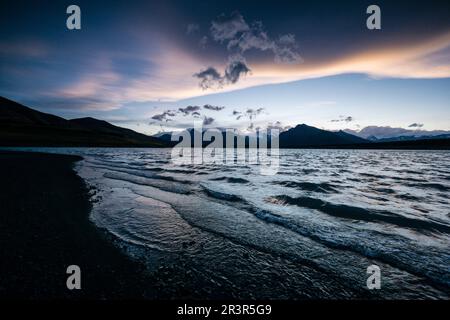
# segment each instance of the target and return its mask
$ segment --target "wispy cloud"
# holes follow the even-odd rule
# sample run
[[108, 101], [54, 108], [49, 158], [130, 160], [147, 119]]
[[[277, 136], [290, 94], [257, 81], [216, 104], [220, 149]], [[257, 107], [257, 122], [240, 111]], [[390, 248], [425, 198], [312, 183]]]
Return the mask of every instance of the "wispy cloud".
[[164, 111], [163, 113], [157, 114], [151, 117], [152, 120], [161, 121], [166, 121], [164, 122], [173, 121], [168, 117], [173, 117], [176, 115], [174, 111], [170, 110], [166, 110], [168, 111]]
[[177, 110], [182, 113], [185, 116], [190, 115], [191, 113], [199, 111], [202, 108], [199, 106], [186, 106], [188, 107], [180, 108]]
[[214, 88], [222, 88], [224, 85], [235, 84], [240, 80], [242, 76], [247, 75], [251, 70], [244, 56], [247, 51], [254, 50], [273, 52], [275, 63], [290, 64], [298, 63], [302, 62], [298, 48], [299, 47], [293, 34], [286, 34], [281, 36], [276, 40], [272, 39], [265, 30], [262, 22], [258, 21], [248, 24], [239, 12], [235, 12], [228, 16], [222, 15], [216, 20], [212, 21], [210, 31], [212, 39], [218, 42], [226, 45], [227, 50], [231, 52], [223, 74], [214, 67], [210, 66], [203, 70], [193, 75], [200, 80], [199, 85], [203, 90]]
[[203, 121], [203, 125], [205, 126], [210, 125], [215, 121], [215, 119], [211, 117], [204, 117]]
[[190, 35], [191, 34], [198, 32], [200, 28], [198, 24], [192, 23], [191, 23], [187, 25], [186, 30], [186, 34]]
[[346, 122], [348, 123], [353, 121], [355, 119], [351, 116], [341, 116], [337, 119], [333, 119], [329, 121], [332, 122]]
[[224, 107], [226, 106], [215, 106], [208, 104], [207, 104], [202, 107], [205, 109], [215, 111], [220, 111], [226, 108]]
[[242, 54], [252, 49], [273, 52], [275, 63], [301, 63], [302, 59], [299, 53], [299, 47], [293, 34], [288, 34], [282, 35], [277, 39], [271, 38], [265, 29], [261, 21], [255, 21], [249, 25], [239, 12], [234, 12], [229, 16], [222, 15], [218, 19], [213, 21], [211, 27], [211, 34], [214, 40], [226, 44], [227, 49], [231, 51], [236, 50]]

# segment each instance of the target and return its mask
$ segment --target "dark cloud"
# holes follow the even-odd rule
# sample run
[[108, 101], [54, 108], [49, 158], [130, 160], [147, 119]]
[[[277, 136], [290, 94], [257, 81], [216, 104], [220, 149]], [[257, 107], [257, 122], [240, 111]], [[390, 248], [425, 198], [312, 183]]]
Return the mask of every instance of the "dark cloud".
[[163, 121], [165, 119], [165, 115], [163, 114], [159, 114], [152, 116], [152, 118], [151, 119], [159, 121]]
[[251, 71], [247, 65], [244, 58], [238, 54], [234, 56], [230, 57], [228, 63], [226, 67], [223, 75], [213, 67], [210, 67], [198, 73], [194, 74], [194, 77], [200, 79], [200, 87], [205, 90], [211, 88], [220, 88], [227, 84], [233, 84], [237, 82], [243, 75], [245, 75]]
[[[189, 105], [185, 107], [181, 107], [176, 110], [167, 110], [159, 114], [152, 116], [151, 119], [159, 122], [163, 122], [174, 121], [169, 117], [174, 117], [178, 114], [184, 116], [191, 116], [195, 118], [200, 118], [202, 115], [200, 111], [202, 108], [201, 106]], [[223, 106], [216, 106], [208, 104], [204, 104], [203, 109], [214, 111], [220, 111], [226, 108]], [[211, 118], [206, 118], [206, 124], [210, 124], [215, 119]]]
[[240, 79], [241, 75], [245, 75], [250, 72], [250, 68], [247, 65], [245, 61], [242, 57], [233, 57], [229, 62], [226, 68], [224, 77], [228, 83], [234, 84], [235, 83]]
[[216, 111], [220, 111], [224, 109], [226, 107], [222, 106], [215, 106], [207, 104], [202, 107], [205, 109]]
[[251, 108], [247, 108], [244, 112], [233, 110], [232, 114], [235, 118], [237, 120], [244, 118], [248, 119], [250, 123], [248, 127], [247, 126], [247, 131], [252, 131], [255, 129], [254, 122], [253, 122], [256, 117], [264, 111], [264, 108], [256, 108], [258, 109]]
[[200, 72], [193, 75], [195, 77], [199, 79], [200, 80], [199, 85], [201, 88], [205, 90], [214, 87], [221, 87], [223, 82], [221, 74], [214, 68], [212, 67], [208, 67], [208, 68]]
[[248, 108], [245, 113], [250, 120], [253, 120], [257, 115], [261, 114], [264, 110], [264, 108], [260, 108], [256, 109]]
[[410, 128], [421, 128], [425, 125], [424, 124], [418, 123], [414, 123], [408, 126]]
[[173, 121], [167, 117], [171, 117], [175, 116], [175, 112], [171, 110], [166, 110], [168, 111], [164, 111], [163, 113], [152, 116], [151, 119], [159, 121], [166, 121], [164, 122]]
[[232, 115], [236, 117], [236, 120], [240, 120], [242, 117], [246, 117], [247, 118], [251, 121], [258, 115], [262, 113], [264, 110], [264, 108], [259, 108], [255, 109], [251, 108], [247, 108], [244, 112], [233, 110], [233, 111]]
[[185, 117], [186, 116], [192, 113], [200, 110], [202, 108], [199, 106], [188, 106], [184, 108], [179, 108], [178, 111], [182, 113]]
[[213, 123], [215, 119], [211, 117], [204, 117], [203, 121], [203, 125], [205, 126], [209, 125]]

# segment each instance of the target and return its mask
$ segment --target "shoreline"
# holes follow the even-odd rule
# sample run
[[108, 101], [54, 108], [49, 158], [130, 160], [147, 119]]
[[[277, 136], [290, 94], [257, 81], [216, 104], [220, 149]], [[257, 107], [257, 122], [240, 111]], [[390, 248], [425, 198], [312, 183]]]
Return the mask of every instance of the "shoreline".
[[[83, 164], [87, 166], [87, 174], [74, 169], [77, 162], [83, 160], [83, 156], [24, 151], [0, 151], [0, 262], [0, 300], [142, 300], [166, 301], [171, 300], [252, 300], [258, 298], [302, 299], [323, 298], [308, 291], [310, 279], [319, 279], [317, 287], [325, 287], [331, 292], [322, 299], [384, 299], [382, 295], [362, 291], [357, 287], [342, 285], [339, 279], [294, 259], [250, 246], [230, 238], [219, 236], [219, 241], [202, 234], [181, 232], [175, 228], [170, 235], [184, 240], [177, 243], [182, 250], [171, 252], [150, 247], [143, 251], [131, 249], [119, 237], [96, 225], [90, 218], [97, 189], [87, 185], [102, 185], [90, 176], [88, 162]], [[153, 218], [147, 227], [161, 233], [161, 222], [189, 229], [189, 225], [181, 224], [176, 221], [188, 221], [176, 212], [159, 211], [146, 202], [142, 206], [131, 197], [121, 201], [141, 212], [145, 209]], [[71, 265], [78, 265], [81, 269], [81, 290], [68, 290], [66, 286], [66, 268]], [[118, 194], [108, 192], [110, 186], [104, 184], [101, 196], [106, 205], [115, 205], [114, 200]], [[440, 291], [447, 295], [446, 288], [431, 287], [429, 293], [440, 297]], [[121, 220], [122, 208], [118, 205], [119, 225], [126, 225], [127, 220]], [[198, 267], [197, 259], [206, 263], [205, 273]], [[403, 297], [400, 291], [387, 292], [388, 296]], [[218, 263], [226, 262], [227, 268], [215, 270]], [[230, 248], [226, 255], [222, 255], [216, 248]], [[277, 281], [284, 284], [280, 290], [275, 290]], [[265, 269], [269, 260], [275, 271]], [[121, 190], [125, 186], [118, 184], [112, 187]], [[239, 274], [240, 270], [249, 276], [242, 278]], [[208, 264], [211, 258], [217, 259], [215, 264]], [[372, 262], [372, 258], [367, 256], [367, 263]], [[217, 277], [209, 270], [218, 271]], [[265, 276], [265, 281], [260, 281], [260, 275]], [[204, 243], [216, 245], [204, 247]], [[282, 288], [293, 288], [285, 292]]]
[[[128, 257], [108, 239], [106, 235], [88, 219], [92, 206], [88, 188], [82, 178], [77, 175], [73, 168], [76, 162], [83, 159], [79, 156], [40, 153], [34, 152], [0, 151], [0, 201], [2, 208], [0, 215], [0, 261], [5, 262], [0, 264], [0, 298], [15, 299], [133, 299], [155, 298], [155, 292], [150, 292], [153, 281], [146, 272], [144, 266]], [[67, 290], [66, 281], [69, 276], [66, 272], [68, 265], [78, 265], [81, 270], [81, 290]]]

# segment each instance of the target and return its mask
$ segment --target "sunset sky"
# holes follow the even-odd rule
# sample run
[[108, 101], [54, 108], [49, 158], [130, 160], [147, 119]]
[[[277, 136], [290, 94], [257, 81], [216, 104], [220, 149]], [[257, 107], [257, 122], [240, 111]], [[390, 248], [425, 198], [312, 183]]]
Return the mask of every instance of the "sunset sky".
[[[211, 126], [232, 127], [248, 130], [273, 124], [282, 127], [304, 123], [331, 130], [348, 128], [357, 130], [369, 126], [385, 126], [431, 130], [450, 130], [450, 3], [446, 1], [348, 1], [343, 3], [322, 1], [123, 1], [14, 1], [6, 0], [0, 4], [0, 95], [40, 110], [69, 118], [91, 116], [149, 134], [164, 130], [192, 127], [194, 119]], [[366, 29], [366, 7], [375, 3], [381, 7], [382, 30]], [[81, 7], [81, 30], [67, 30], [66, 25], [66, 7], [75, 3]]]

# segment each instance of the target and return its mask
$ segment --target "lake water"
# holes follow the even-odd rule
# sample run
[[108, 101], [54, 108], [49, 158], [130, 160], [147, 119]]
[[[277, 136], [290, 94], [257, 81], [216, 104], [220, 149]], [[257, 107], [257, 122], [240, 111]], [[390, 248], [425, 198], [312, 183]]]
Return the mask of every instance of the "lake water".
[[[158, 287], [163, 298], [181, 294], [186, 297], [283, 299], [328, 298], [338, 299], [365, 298], [450, 298], [450, 151], [326, 150], [281, 150], [277, 175], [261, 175], [256, 165], [240, 164], [229, 165], [197, 164], [176, 165], [171, 162], [171, 149], [45, 148], [27, 148], [49, 152], [77, 154], [85, 158], [76, 167], [77, 172], [91, 186], [94, 203], [91, 219], [99, 227], [114, 235], [117, 245], [133, 257], [147, 264], [149, 272], [158, 274]], [[381, 290], [367, 289], [367, 267], [378, 265], [381, 272]]]

